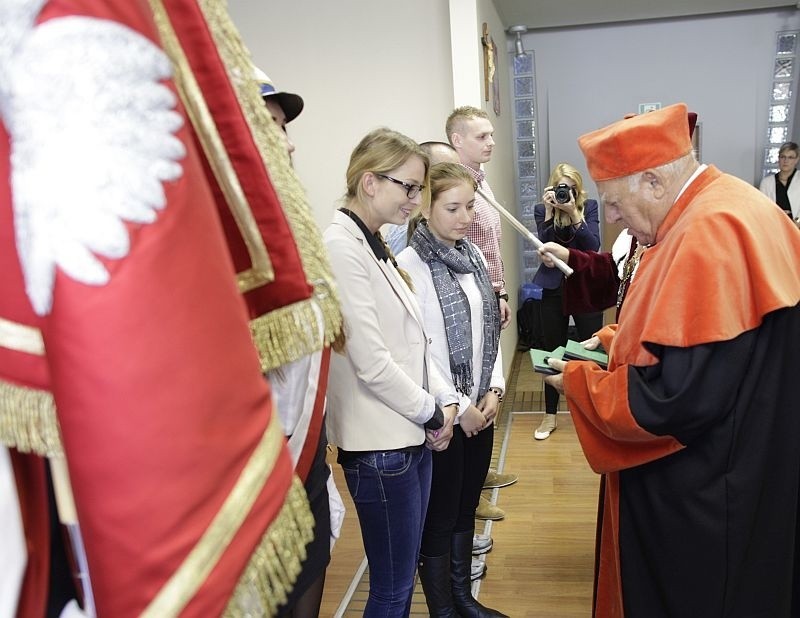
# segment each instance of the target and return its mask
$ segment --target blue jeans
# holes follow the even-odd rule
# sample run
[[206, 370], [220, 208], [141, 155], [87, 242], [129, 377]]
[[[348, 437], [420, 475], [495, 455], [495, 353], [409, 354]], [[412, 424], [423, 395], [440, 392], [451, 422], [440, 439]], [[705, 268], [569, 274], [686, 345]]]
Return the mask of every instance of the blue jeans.
[[432, 467], [431, 451], [422, 447], [404, 451], [385, 451], [363, 452], [341, 461], [348, 488], [356, 508], [369, 567], [369, 596], [364, 612], [366, 618], [404, 617], [409, 615], [422, 531], [430, 494]]

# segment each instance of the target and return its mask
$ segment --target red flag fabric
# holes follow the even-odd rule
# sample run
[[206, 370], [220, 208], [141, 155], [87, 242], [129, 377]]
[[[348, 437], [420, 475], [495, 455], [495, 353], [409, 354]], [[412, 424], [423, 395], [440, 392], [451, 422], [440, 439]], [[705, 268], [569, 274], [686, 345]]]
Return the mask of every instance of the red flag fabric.
[[[112, 616], [163, 615], [211, 616], [237, 611], [239, 601], [265, 603], [267, 613], [279, 603], [296, 575], [310, 531], [310, 518], [302, 489], [294, 478], [281, 429], [271, 411], [269, 388], [263, 377], [215, 205], [191, 125], [185, 122], [175, 133], [185, 148], [179, 175], [158, 184], [164, 196], [153, 220], [125, 218], [121, 228], [127, 236], [127, 251], [94, 255], [108, 279], [100, 284], [87, 283], [84, 259], [74, 271], [63, 264], [70, 256], [57, 255], [51, 310], [37, 321], [46, 355], [18, 351], [0, 341], [0, 375], [6, 382], [46, 387], [48, 379], [58, 417], [99, 614]], [[103, 164], [103, 145], [126, 145], [122, 150], [146, 157], [149, 131], [104, 134], [103, 112], [127, 104], [112, 63], [119, 59], [146, 64], [147, 59], [125, 57], [127, 43], [160, 45], [148, 3], [126, 0], [96, 1], [62, 0], [46, 4], [27, 36], [39, 36], [39, 66], [45, 67], [90, 43], [114, 46], [106, 56], [85, 53], [86, 64], [72, 66], [78, 88], [57, 92], [65, 109], [97, 105], [97, 130], [75, 141], [75, 159], [61, 161], [66, 169], [85, 156]], [[69, 183], [53, 155], [41, 183], [65, 181], [64, 201], [83, 207], [80, 183]], [[124, 181], [132, 172], [124, 166], [98, 184], [101, 190], [120, 182], [120, 209], [146, 189]], [[28, 303], [19, 278], [3, 294], [2, 310], [9, 306], [9, 322], [26, 318], [12, 309]], [[8, 240], [11, 206], [20, 196], [13, 187], [2, 194], [3, 234]], [[95, 218], [86, 218], [78, 238], [92, 248], [103, 244], [92, 235]], [[14, 131], [0, 142], [0, 161], [7, 167], [17, 138]], [[28, 353], [31, 371], [11, 373], [12, 357]], [[53, 134], [53, 140], [75, 135], [71, 117], [64, 117], [63, 135]], [[109, 75], [108, 84], [89, 81], [98, 75]], [[16, 245], [18, 255], [26, 255], [26, 248]], [[41, 98], [54, 96], [43, 88]], [[160, 81], [174, 91], [171, 81]]]

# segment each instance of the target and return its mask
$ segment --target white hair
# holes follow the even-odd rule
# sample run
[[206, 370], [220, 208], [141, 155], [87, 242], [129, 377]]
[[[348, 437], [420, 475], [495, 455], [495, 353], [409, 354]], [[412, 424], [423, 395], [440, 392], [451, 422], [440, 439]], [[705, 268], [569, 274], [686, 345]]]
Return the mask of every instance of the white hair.
[[[696, 162], [696, 156], [693, 149], [688, 154], [670, 162], [659, 166], [654, 169], [660, 172], [667, 178], [673, 178], [677, 176], [689, 162]], [[640, 184], [644, 171], [633, 174], [627, 177], [628, 183], [629, 192], [635, 192]]]

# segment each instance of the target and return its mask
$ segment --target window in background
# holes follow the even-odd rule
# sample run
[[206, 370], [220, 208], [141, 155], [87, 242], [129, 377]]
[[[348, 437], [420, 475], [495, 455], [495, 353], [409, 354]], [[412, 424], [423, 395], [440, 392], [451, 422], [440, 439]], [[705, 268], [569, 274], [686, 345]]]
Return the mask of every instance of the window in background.
[[798, 70], [798, 31], [777, 33], [776, 51], [772, 73], [772, 85], [769, 104], [766, 143], [762, 165], [762, 177], [776, 173], [778, 169], [778, 150], [783, 143], [792, 139], [790, 132], [795, 106], [795, 94]]
[[[519, 208], [519, 220], [527, 229], [536, 235], [536, 227], [534, 219], [534, 206], [537, 202], [540, 194], [538, 177], [537, 134], [534, 58], [531, 51], [518, 56], [512, 54], [513, 75], [512, 80], [512, 98], [516, 177]], [[539, 264], [538, 254], [532, 243], [520, 237], [522, 260], [521, 283], [531, 282]]]

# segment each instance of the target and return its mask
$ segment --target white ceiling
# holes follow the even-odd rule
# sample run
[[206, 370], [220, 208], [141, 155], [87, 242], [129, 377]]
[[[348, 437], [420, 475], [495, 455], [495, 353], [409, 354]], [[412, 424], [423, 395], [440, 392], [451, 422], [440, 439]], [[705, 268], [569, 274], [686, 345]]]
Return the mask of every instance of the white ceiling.
[[800, 8], [800, 2], [790, 2], [784, 0], [521, 0], [492, 0], [504, 26], [525, 25], [530, 30], [626, 21], [682, 17], [785, 7]]

